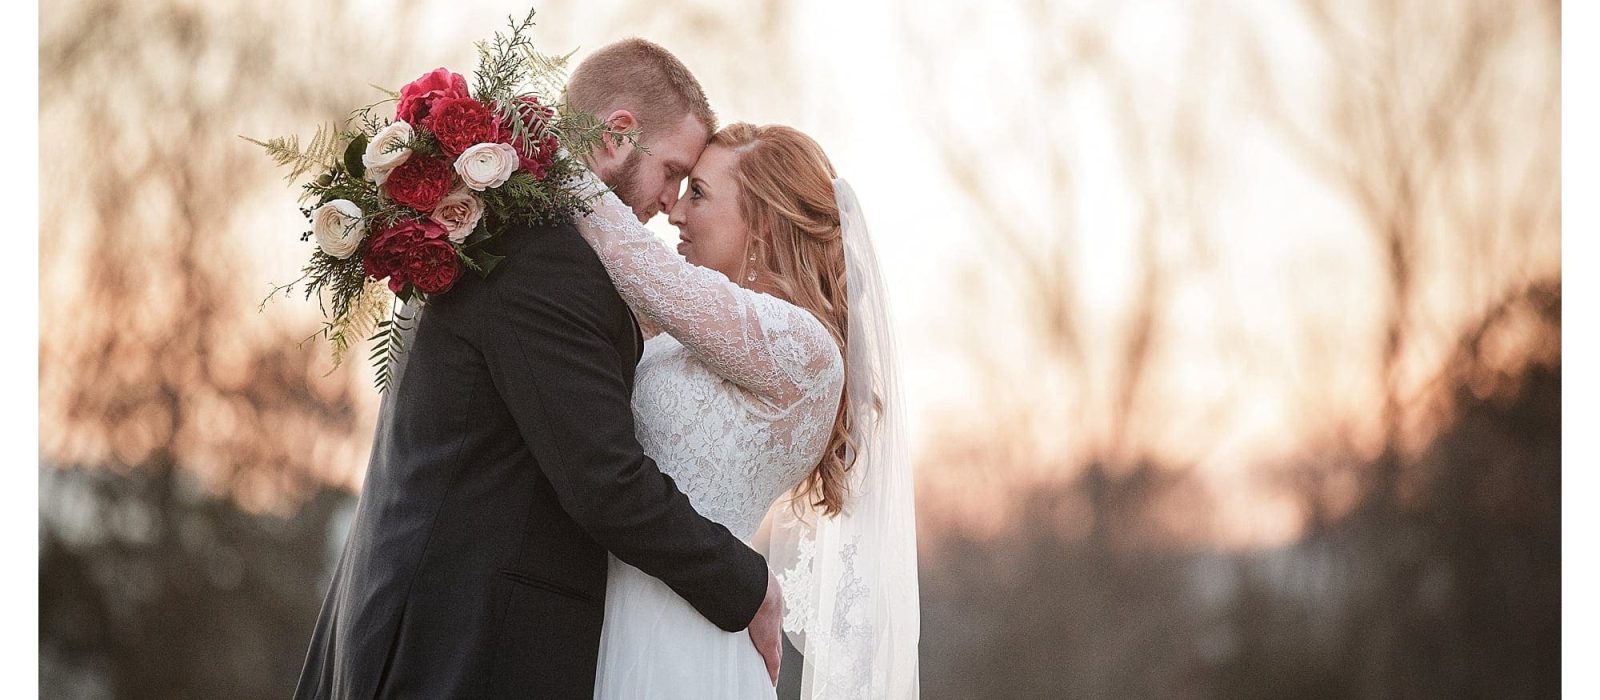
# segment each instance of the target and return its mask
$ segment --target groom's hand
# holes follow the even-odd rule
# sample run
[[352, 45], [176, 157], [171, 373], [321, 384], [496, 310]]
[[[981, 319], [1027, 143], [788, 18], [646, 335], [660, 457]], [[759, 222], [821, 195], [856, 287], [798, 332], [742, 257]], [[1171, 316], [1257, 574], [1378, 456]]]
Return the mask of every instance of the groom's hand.
[[773, 684], [777, 685], [782, 654], [782, 628], [783, 604], [780, 585], [770, 570], [765, 598], [748, 628], [751, 640], [764, 659]]

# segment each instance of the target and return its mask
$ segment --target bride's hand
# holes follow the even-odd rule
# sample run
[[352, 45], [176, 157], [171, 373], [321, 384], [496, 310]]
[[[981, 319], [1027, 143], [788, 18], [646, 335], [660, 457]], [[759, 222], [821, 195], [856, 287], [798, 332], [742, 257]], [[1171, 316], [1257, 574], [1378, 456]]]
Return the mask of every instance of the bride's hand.
[[770, 569], [766, 596], [748, 628], [749, 635], [754, 645], [765, 661], [772, 683], [777, 686], [782, 655], [782, 628], [783, 604], [780, 586]]

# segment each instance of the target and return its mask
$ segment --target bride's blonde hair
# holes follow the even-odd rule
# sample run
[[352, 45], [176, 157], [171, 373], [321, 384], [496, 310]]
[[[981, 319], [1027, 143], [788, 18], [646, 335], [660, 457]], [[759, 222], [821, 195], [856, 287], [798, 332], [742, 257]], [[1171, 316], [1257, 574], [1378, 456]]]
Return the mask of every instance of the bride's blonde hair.
[[[739, 207], [742, 220], [751, 231], [747, 259], [754, 259], [751, 269], [786, 300], [812, 313], [831, 334], [843, 357], [847, 356], [848, 299], [840, 217], [833, 186], [836, 171], [818, 143], [803, 133], [788, 126], [733, 123], [714, 134], [711, 144], [728, 148], [737, 156], [733, 175], [739, 189]], [[832, 516], [842, 509], [854, 447], [850, 438], [851, 415], [848, 409], [851, 388], [847, 380], [823, 458], [802, 483], [796, 494]]]

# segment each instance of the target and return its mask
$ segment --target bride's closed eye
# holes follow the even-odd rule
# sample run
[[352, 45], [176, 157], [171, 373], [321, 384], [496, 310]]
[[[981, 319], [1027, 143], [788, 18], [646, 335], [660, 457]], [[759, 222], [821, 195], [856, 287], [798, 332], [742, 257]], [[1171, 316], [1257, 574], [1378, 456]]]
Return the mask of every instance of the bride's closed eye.
[[706, 190], [705, 183], [700, 177], [691, 176], [687, 182], [688, 191], [687, 189], [688, 198], [692, 200], [704, 199], [706, 195]]

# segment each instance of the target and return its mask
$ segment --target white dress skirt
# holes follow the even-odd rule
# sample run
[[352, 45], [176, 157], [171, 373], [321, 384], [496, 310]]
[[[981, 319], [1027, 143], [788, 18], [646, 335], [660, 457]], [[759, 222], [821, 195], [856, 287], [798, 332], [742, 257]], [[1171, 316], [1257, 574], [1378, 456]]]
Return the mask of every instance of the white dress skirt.
[[763, 659], [746, 631], [729, 634], [707, 620], [663, 582], [611, 556], [609, 565], [604, 624], [600, 644], [601, 663], [597, 671], [595, 697], [608, 699], [711, 700], [747, 700], [777, 697]]

